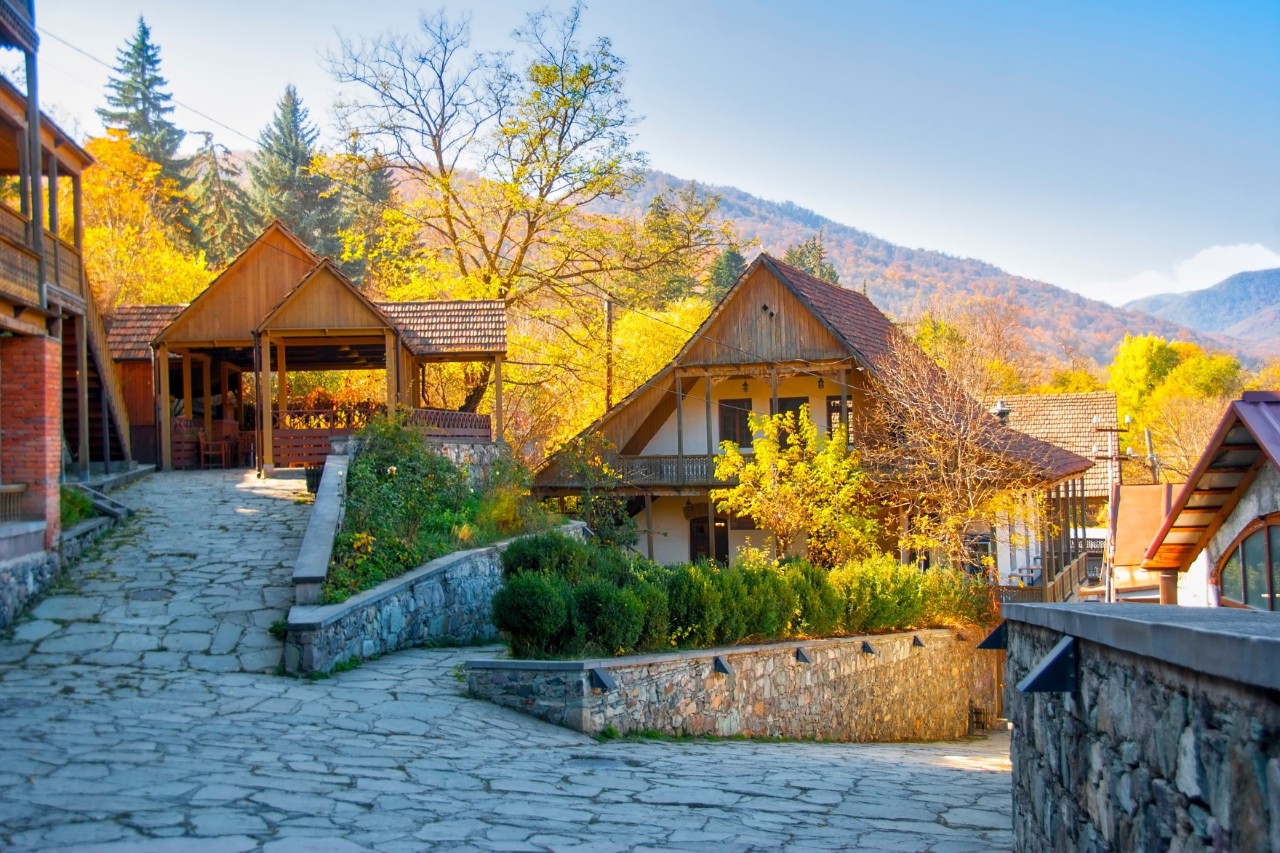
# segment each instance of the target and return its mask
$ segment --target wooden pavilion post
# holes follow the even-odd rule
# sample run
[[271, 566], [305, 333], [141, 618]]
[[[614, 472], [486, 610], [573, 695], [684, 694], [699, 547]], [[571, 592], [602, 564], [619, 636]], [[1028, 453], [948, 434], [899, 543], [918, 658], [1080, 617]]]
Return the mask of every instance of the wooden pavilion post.
[[390, 330], [384, 330], [385, 361], [386, 369], [386, 404], [388, 413], [394, 412], [397, 402], [397, 362], [396, 341], [394, 333]]
[[160, 447], [161, 465], [163, 470], [172, 470], [172, 428], [171, 407], [169, 350], [167, 344], [160, 344], [156, 351], [157, 368], [159, 374], [157, 415], [160, 427]]
[[503, 357], [495, 354], [494, 361], [494, 379], [493, 440], [500, 443], [504, 442], [504, 434], [503, 385], [503, 373], [502, 369]]
[[685, 481], [684, 449], [683, 414], [682, 403], [683, 399], [681, 374], [677, 373], [675, 379], [677, 430], [677, 483], [682, 486]]
[[284, 428], [284, 420], [287, 412], [288, 398], [288, 385], [285, 341], [282, 339], [276, 343], [277, 355], [277, 409], [279, 413], [281, 427]]
[[848, 389], [849, 373], [848, 369], [842, 369], [839, 374], [840, 390], [840, 411], [838, 421], [838, 425], [842, 432], [842, 440], [847, 448], [850, 442], [850, 416], [848, 404], [849, 400]]
[[220, 366], [220, 380], [219, 385], [221, 401], [221, 417], [224, 421], [232, 419], [233, 414], [233, 404], [229, 393], [230, 377], [230, 367], [228, 363], [224, 362]]
[[648, 559], [652, 561], [654, 558], [654, 540], [652, 514], [652, 494], [646, 490], [644, 497], [644, 506], [646, 530], [647, 552]]
[[190, 421], [193, 417], [192, 388], [192, 375], [191, 356], [190, 352], [183, 352], [182, 357], [183, 405], [183, 417]]
[[76, 318], [75, 325], [77, 338], [76, 342], [77, 376], [76, 390], [77, 398], [77, 419], [79, 435], [78, 448], [79, 461], [78, 472], [80, 480], [87, 480], [90, 475], [90, 418], [88, 394], [88, 341], [87, 316], [81, 315]]
[[214, 439], [213, 430], [214, 414], [212, 400], [212, 366], [210, 358], [203, 358], [202, 362], [203, 420], [203, 427], [206, 440], [212, 441]]
[[273, 417], [270, 386], [271, 366], [271, 347], [269, 335], [265, 330], [259, 337], [260, 365], [257, 400], [259, 413], [262, 425], [262, 444], [261, 465], [264, 475], [269, 476], [273, 470], [273, 450], [272, 423]]

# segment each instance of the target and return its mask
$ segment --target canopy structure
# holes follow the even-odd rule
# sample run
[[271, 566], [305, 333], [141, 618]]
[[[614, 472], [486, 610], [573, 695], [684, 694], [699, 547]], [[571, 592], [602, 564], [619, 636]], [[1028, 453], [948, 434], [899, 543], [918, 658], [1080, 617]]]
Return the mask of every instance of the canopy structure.
[[[154, 338], [162, 466], [173, 467], [175, 447], [186, 447], [194, 432], [201, 443], [225, 443], [232, 450], [245, 444], [245, 376], [256, 382], [258, 404], [252, 431], [257, 465], [268, 472], [276, 466], [314, 464], [328, 451], [328, 437], [350, 431], [358, 425], [332, 411], [302, 411], [288, 408], [290, 370], [385, 370], [387, 407], [415, 408], [415, 418], [436, 434], [488, 441], [502, 434], [502, 363], [506, 349], [506, 316], [503, 301], [376, 303], [367, 298], [328, 258], [318, 258], [280, 222], [274, 222], [198, 297], [176, 315]], [[426, 363], [439, 362], [491, 361], [495, 385], [493, 416], [425, 409], [421, 370]], [[194, 422], [196, 390], [202, 394], [202, 423]], [[182, 400], [176, 421], [172, 416], [175, 398]], [[275, 400], [269, 400], [274, 375]]]

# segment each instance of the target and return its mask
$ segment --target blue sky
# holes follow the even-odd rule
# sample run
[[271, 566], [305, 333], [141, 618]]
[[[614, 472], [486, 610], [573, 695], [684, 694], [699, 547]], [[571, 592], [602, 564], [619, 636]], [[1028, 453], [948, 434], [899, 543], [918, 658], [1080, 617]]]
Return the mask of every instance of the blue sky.
[[[627, 89], [639, 116], [638, 141], [655, 167], [706, 183], [733, 185], [767, 198], [792, 201], [900, 244], [977, 258], [1108, 301], [1122, 302], [1147, 293], [1205, 287], [1236, 271], [1280, 265], [1280, 3], [777, 2], [702, 0], [597, 1], [584, 14], [589, 33], [608, 36], [628, 64]], [[293, 82], [317, 122], [326, 126], [337, 90], [319, 59], [343, 35], [370, 35], [417, 26], [418, 6], [396, 2], [357, 4], [328, 0], [197, 3], [173, 0], [38, 0], [36, 21], [46, 30], [41, 51], [41, 103], [74, 133], [101, 132], [92, 108], [101, 104], [107, 70], [63, 46], [54, 35], [110, 63], [142, 13], [151, 26], [174, 97], [252, 138], [266, 124], [286, 83]], [[448, 7], [472, 12], [475, 43], [498, 49], [532, 5], [504, 0]], [[247, 141], [179, 108], [174, 119], [187, 130], [210, 129], [231, 148], [249, 147]]]

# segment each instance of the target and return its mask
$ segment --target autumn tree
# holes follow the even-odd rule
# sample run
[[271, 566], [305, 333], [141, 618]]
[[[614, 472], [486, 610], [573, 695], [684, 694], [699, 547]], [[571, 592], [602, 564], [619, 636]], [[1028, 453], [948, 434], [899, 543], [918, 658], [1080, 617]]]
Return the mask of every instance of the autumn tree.
[[339, 232], [343, 225], [341, 201], [330, 178], [325, 174], [316, 145], [319, 133], [292, 84], [287, 85], [271, 121], [259, 134], [258, 154], [249, 166], [252, 202], [259, 219], [265, 223], [278, 219], [319, 255], [338, 258], [342, 249]]
[[[671, 227], [658, 238], [641, 223], [601, 216], [590, 209], [595, 200], [622, 197], [637, 187], [646, 159], [633, 145], [634, 118], [623, 90], [624, 64], [605, 37], [586, 43], [580, 34], [581, 8], [574, 6], [561, 17], [546, 11], [533, 14], [514, 34], [516, 54], [485, 54], [472, 49], [468, 24], [440, 14], [423, 17], [417, 33], [395, 32], [367, 41], [344, 39], [330, 66], [338, 80], [350, 88], [342, 113], [346, 127], [362, 141], [376, 146], [404, 176], [429, 257], [416, 260], [437, 273], [447, 273], [449, 296], [501, 298], [531, 321], [599, 350], [601, 338], [585, 334], [611, 288], [629, 283], [629, 276], [662, 267], [683, 253], [709, 250], [725, 239], [711, 220], [714, 204], [688, 210], [680, 196], [668, 195], [662, 224]], [[462, 406], [474, 409], [487, 392], [488, 370], [471, 387]]]
[[183, 251], [174, 235], [167, 213], [180, 193], [177, 183], [162, 176], [161, 166], [134, 151], [130, 138], [121, 130], [109, 130], [107, 137], [90, 139], [84, 147], [97, 163], [83, 176], [84, 234], [84, 263], [98, 300], [109, 314], [117, 305], [139, 303], [168, 304], [188, 302], [208, 284], [209, 276], [202, 254]]
[[806, 240], [787, 249], [783, 259], [785, 263], [798, 268], [818, 278], [833, 284], [839, 284], [839, 274], [827, 254], [823, 241], [824, 235], [821, 228], [818, 233]]
[[1148, 397], [1180, 361], [1180, 355], [1177, 349], [1165, 338], [1154, 335], [1135, 336], [1126, 334], [1108, 371], [1108, 389], [1116, 393], [1119, 413], [1139, 419]]
[[910, 324], [917, 345], [956, 383], [971, 396], [981, 398], [1003, 394], [1026, 393], [1042, 370], [1041, 360], [1027, 344], [1023, 322], [1025, 309], [996, 298], [973, 297], [958, 303], [939, 301]]
[[177, 158], [177, 151], [186, 134], [168, 118], [173, 112], [172, 97], [166, 89], [168, 82], [160, 73], [160, 48], [152, 42], [150, 28], [140, 15], [133, 38], [117, 52], [117, 61], [113, 75], [107, 79], [107, 106], [96, 111], [106, 127], [121, 130], [134, 140], [134, 148], [139, 155], [159, 164], [164, 176], [181, 184], [185, 161]]
[[217, 270], [225, 267], [254, 239], [259, 225], [248, 194], [240, 184], [241, 170], [232, 159], [227, 148], [214, 142], [212, 134], [203, 133], [204, 141], [192, 160], [193, 181], [189, 191], [192, 203], [192, 222], [195, 240], [203, 249], [210, 265]]
[[845, 441], [833, 440], [815, 426], [806, 403], [797, 412], [786, 412], [771, 416], [749, 413], [749, 427], [755, 436], [749, 457], [732, 441], [723, 442], [724, 453], [716, 457], [716, 479], [723, 481], [738, 479], [735, 487], [712, 490], [710, 495], [720, 510], [751, 519], [774, 535], [776, 557], [786, 556], [801, 534], [807, 534], [807, 556], [814, 564], [834, 567], [875, 552], [877, 528], [870, 489], [858, 455]]
[[1040, 482], [1048, 447], [1002, 425], [941, 369], [905, 334], [895, 334], [887, 351], [873, 362], [874, 379], [869, 385], [867, 408], [861, 413], [856, 430], [865, 465], [874, 472], [894, 507], [905, 515], [906, 527], [899, 530], [900, 546], [917, 551], [941, 551], [952, 566], [966, 565], [969, 559], [966, 537], [975, 530], [991, 530], [996, 524], [1029, 520], [1038, 508], [1029, 497]]

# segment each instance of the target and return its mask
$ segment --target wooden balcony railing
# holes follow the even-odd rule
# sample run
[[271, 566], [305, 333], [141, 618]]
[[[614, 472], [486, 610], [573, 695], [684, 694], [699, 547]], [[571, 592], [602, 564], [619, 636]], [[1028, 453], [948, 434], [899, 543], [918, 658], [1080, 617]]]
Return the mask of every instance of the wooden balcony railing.
[[33, 306], [39, 306], [39, 292], [38, 255], [23, 244], [0, 236], [0, 293], [18, 302]]
[[437, 437], [489, 441], [492, 437], [491, 419], [488, 415], [446, 410], [424, 409], [414, 409], [409, 413], [408, 422], [419, 427], [431, 438]]
[[[0, 259], [0, 292], [33, 305], [39, 305], [38, 258], [29, 238], [29, 220], [8, 206], [0, 204], [0, 252], [4, 257]], [[82, 297], [87, 295], [80, 254], [74, 245], [58, 238], [48, 231], [43, 231], [43, 238], [47, 281]]]

